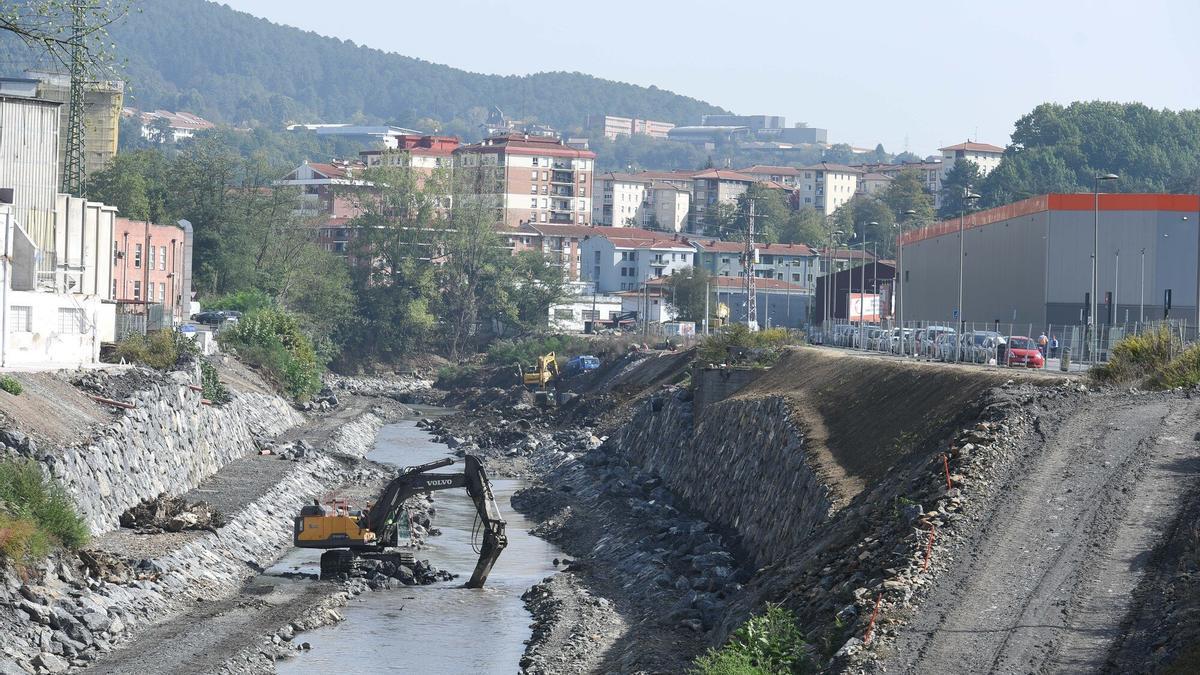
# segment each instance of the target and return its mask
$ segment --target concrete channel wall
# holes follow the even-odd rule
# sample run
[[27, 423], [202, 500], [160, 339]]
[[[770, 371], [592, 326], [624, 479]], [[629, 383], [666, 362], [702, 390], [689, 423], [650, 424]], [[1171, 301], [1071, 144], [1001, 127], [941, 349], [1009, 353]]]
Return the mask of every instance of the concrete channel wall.
[[119, 515], [144, 498], [152, 498], [160, 493], [183, 494], [229, 462], [257, 451], [255, 439], [271, 437], [302, 422], [304, 418], [279, 396], [248, 392], [236, 394], [232, 401], [219, 407], [201, 404], [201, 393], [191, 390], [182, 376], [178, 382], [155, 385], [132, 396], [133, 409], [125, 410], [118, 421], [99, 431], [92, 442], [67, 449], [48, 458], [51, 472], [73, 497], [93, 534], [117, 528]]

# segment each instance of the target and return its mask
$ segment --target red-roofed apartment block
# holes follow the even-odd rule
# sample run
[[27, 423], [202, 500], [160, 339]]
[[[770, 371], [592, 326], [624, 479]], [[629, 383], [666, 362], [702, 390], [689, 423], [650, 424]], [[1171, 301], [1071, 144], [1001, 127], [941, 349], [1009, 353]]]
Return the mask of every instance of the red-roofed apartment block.
[[482, 197], [494, 199], [499, 210], [497, 220], [510, 229], [518, 227], [523, 223], [577, 225], [589, 225], [592, 221], [592, 189], [595, 154], [590, 151], [569, 147], [556, 138], [513, 134], [489, 138], [479, 143], [460, 147], [454, 151], [456, 179], [468, 181], [473, 191]]

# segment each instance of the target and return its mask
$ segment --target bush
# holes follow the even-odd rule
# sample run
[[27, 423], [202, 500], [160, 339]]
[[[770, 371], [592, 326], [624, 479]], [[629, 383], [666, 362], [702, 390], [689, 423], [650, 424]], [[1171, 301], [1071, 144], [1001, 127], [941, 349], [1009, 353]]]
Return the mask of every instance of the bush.
[[139, 334], [130, 334], [116, 343], [115, 356], [128, 362], [140, 364], [161, 371], [173, 370], [179, 367], [180, 363], [196, 353], [195, 343], [189, 338], [173, 330], [158, 330], [145, 335]]
[[233, 327], [225, 330], [218, 336], [223, 346], [233, 348], [243, 361], [263, 369], [290, 395], [299, 400], [305, 400], [320, 390], [325, 363], [318, 359], [311, 339], [300, 330], [297, 317], [283, 310], [270, 308], [258, 310], [242, 317]]
[[809, 653], [809, 647], [796, 623], [793, 613], [777, 605], [768, 604], [766, 612], [749, 620], [734, 632], [727, 643], [719, 650], [711, 649], [696, 660], [692, 672], [697, 675], [746, 675], [815, 672], [816, 668]]
[[519, 363], [523, 365], [528, 365], [536, 362], [537, 358], [553, 351], [559, 360], [564, 363], [567, 357], [585, 352], [590, 344], [585, 340], [571, 335], [551, 335], [524, 338], [516, 340], [500, 340], [493, 343], [487, 351], [486, 362], [491, 365], [508, 366]]
[[231, 398], [230, 392], [220, 380], [216, 369], [209, 361], [201, 359], [200, 364], [201, 376], [202, 396], [214, 404], [218, 405], [229, 402]]
[[1092, 369], [1091, 374], [1095, 379], [1114, 383], [1135, 381], [1152, 377], [1164, 367], [1181, 348], [1180, 342], [1168, 327], [1164, 325], [1153, 331], [1127, 337], [1114, 345], [1108, 363]]
[[1092, 369], [1091, 376], [1097, 380], [1114, 384], [1136, 382], [1149, 387], [1162, 389], [1200, 385], [1200, 345], [1193, 345], [1185, 349], [1177, 335], [1164, 325], [1153, 331], [1125, 338], [1113, 346], [1109, 361], [1103, 365]]
[[727, 363], [731, 361], [730, 348], [746, 351], [740, 362], [752, 365], [767, 366], [773, 364], [779, 357], [784, 347], [793, 342], [792, 338], [786, 329], [778, 328], [755, 331], [751, 331], [745, 324], [731, 324], [701, 341], [697, 358], [703, 363]]
[[82, 546], [88, 541], [88, 530], [82, 519], [76, 514], [74, 503], [58, 483], [46, 478], [39, 463], [26, 459], [0, 459], [0, 504], [4, 505], [0, 517], [0, 549], [7, 559], [18, 564], [26, 564], [46, 556], [52, 546], [63, 546], [74, 550]]
[[16, 378], [9, 376], [2, 376], [0, 379], [0, 389], [13, 395], [20, 395], [23, 390], [21, 383]]
[[204, 310], [232, 310], [247, 313], [274, 307], [275, 300], [261, 290], [245, 290], [205, 299], [202, 304]]

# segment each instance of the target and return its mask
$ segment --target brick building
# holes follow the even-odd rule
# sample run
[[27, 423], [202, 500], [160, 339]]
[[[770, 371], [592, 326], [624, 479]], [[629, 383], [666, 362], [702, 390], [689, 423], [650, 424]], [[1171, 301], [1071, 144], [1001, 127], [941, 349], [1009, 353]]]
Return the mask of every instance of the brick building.
[[118, 304], [137, 305], [157, 304], [162, 306], [163, 313], [175, 324], [186, 318], [191, 299], [182, 297], [184, 293], [183, 275], [190, 264], [185, 265], [186, 248], [185, 231], [179, 225], [161, 225], [117, 216], [114, 227], [114, 247], [112, 281], [112, 297]]

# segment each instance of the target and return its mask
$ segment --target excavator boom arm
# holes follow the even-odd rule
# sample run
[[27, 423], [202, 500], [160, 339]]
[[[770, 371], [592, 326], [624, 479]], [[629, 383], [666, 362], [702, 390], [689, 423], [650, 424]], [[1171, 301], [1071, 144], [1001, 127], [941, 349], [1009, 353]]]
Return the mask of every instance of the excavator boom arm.
[[424, 472], [453, 464], [449, 458], [405, 470], [388, 484], [367, 513], [368, 528], [383, 542], [389, 542], [405, 500], [415, 495], [452, 488], [465, 488], [475, 504], [478, 515], [483, 525], [483, 538], [478, 563], [466, 587], [478, 588], [483, 586], [495, 562], [506, 545], [505, 522], [501, 516], [481, 461], [474, 454], [464, 457], [465, 473], [433, 474]]

